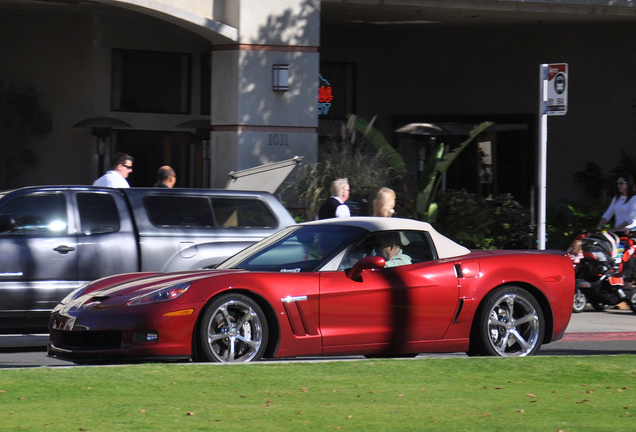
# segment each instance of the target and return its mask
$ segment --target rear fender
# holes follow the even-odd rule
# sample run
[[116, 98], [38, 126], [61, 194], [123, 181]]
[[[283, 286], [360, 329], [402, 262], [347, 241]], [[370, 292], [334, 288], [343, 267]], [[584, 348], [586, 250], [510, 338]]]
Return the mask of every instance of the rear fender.
[[526, 289], [537, 299], [543, 310], [546, 323], [545, 343], [560, 338], [565, 330], [570, 319], [575, 290], [575, 283], [574, 270], [570, 259], [564, 255], [559, 262], [545, 260], [541, 254], [529, 254], [522, 263], [517, 259], [502, 263], [507, 258], [499, 257], [496, 261], [500, 261], [493, 266], [488, 265], [489, 260], [480, 259], [481, 272], [478, 278], [460, 280], [460, 296], [467, 300], [463, 312], [476, 311], [480, 307], [482, 299], [492, 290], [504, 285], [513, 285]]

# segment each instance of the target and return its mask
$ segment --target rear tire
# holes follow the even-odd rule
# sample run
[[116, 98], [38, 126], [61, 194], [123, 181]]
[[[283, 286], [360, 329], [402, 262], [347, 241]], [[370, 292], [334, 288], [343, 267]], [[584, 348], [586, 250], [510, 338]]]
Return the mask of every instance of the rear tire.
[[247, 362], [260, 360], [266, 349], [268, 341], [268, 322], [265, 314], [257, 303], [248, 296], [236, 293], [223, 295], [214, 300], [206, 307], [199, 324], [199, 339], [201, 348], [202, 360], [213, 362]]
[[469, 355], [479, 355], [512, 357], [533, 355], [537, 353], [542, 344], [545, 331], [545, 323], [542, 310], [537, 300], [525, 289], [510, 285], [495, 289], [485, 297], [477, 313], [470, 343]]

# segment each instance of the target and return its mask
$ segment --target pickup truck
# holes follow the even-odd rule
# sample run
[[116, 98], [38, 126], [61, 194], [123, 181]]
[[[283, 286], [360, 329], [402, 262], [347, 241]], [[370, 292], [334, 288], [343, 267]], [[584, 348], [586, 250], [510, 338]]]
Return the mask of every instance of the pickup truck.
[[47, 332], [49, 312], [68, 294], [89, 281], [114, 274], [143, 271], [175, 271], [210, 268], [247, 246], [293, 223], [293, 218], [278, 200], [270, 193], [227, 190], [148, 188], [115, 189], [103, 187], [69, 186], [39, 186], [0, 192], [0, 334]]

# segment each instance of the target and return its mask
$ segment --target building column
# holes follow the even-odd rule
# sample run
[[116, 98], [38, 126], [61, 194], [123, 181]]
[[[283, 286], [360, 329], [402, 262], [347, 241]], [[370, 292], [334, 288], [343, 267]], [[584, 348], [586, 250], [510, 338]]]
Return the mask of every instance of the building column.
[[212, 52], [211, 187], [225, 187], [228, 172], [249, 168], [302, 155], [306, 164], [316, 160], [318, 115], [317, 106], [319, 63], [318, 45], [319, 41], [320, 0], [282, 0], [264, 2], [260, 0], [240, 0], [235, 14], [225, 14], [229, 24], [239, 28], [239, 43], [213, 46]]

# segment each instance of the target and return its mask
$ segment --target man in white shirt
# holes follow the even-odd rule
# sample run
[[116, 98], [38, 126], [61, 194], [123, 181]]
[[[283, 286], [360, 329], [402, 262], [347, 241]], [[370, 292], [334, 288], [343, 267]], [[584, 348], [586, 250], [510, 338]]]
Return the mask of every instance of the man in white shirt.
[[97, 179], [93, 183], [94, 186], [101, 186], [117, 188], [129, 188], [130, 186], [126, 179], [132, 171], [134, 158], [128, 154], [122, 153], [117, 153], [113, 156], [111, 168], [107, 173]]

